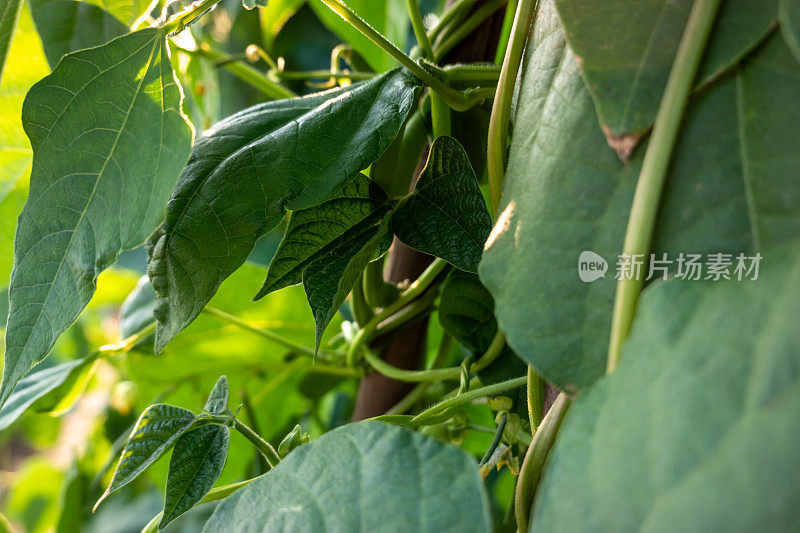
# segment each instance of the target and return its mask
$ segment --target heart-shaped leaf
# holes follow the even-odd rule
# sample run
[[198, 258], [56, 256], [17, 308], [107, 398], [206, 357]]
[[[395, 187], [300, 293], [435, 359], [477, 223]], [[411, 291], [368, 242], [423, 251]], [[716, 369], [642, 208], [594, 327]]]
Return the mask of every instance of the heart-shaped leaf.
[[404, 428], [377, 422], [361, 422], [341, 427], [295, 449], [274, 469], [221, 502], [203, 530], [207, 533], [228, 532], [233, 524], [241, 530], [388, 532], [393, 531], [438, 532], [485, 532], [491, 530], [491, 513], [475, 460], [464, 451]]
[[111, 482], [109, 486], [95, 505], [95, 509], [108, 495], [131, 482], [170, 449], [178, 438], [193, 426], [197, 418], [191, 411], [178, 407], [165, 404], [155, 404], [148, 407], [142, 414], [133, 429], [126, 443]]
[[[487, 243], [480, 269], [481, 278], [496, 300], [496, 316], [514, 351], [562, 390], [576, 391], [604, 374], [616, 281], [613, 274], [622, 246], [642, 152], [624, 166], [608, 146], [594, 119], [594, 105], [579, 73], [577, 62], [565, 44], [552, 3], [544, 1], [541, 5], [522, 75], [514, 129], [527, 133], [512, 139], [500, 216]], [[800, 176], [793, 170], [800, 162], [792, 131], [800, 119], [800, 110], [795, 104], [800, 88], [800, 66], [776, 33], [741, 66], [696, 98], [687, 109], [666, 182], [654, 235], [653, 252], [658, 259], [666, 253], [674, 276], [680, 253], [750, 255], [764, 247], [800, 236]], [[606, 277], [587, 283], [579, 279], [578, 262], [583, 251], [595, 252], [608, 262]]]
[[23, 122], [34, 151], [29, 198], [20, 217], [15, 240], [15, 264], [9, 289], [10, 307], [0, 401], [1, 406], [21, 378], [48, 353], [58, 336], [73, 322], [94, 293], [97, 275], [114, 262], [119, 252], [139, 245], [162, 220], [164, 204], [189, 154], [192, 132], [180, 111], [181, 94], [169, 62], [163, 29], [146, 29], [118, 38], [106, 45], [65, 55], [54, 72], [30, 89], [23, 108]]
[[395, 70], [368, 81], [302, 98], [275, 101], [252, 107], [217, 124], [198, 139], [189, 162], [170, 201], [166, 221], [148, 243], [150, 280], [158, 294], [154, 314], [158, 320], [156, 346], [157, 352], [197, 316], [222, 282], [246, 260], [258, 238], [275, 226], [288, 210], [308, 208], [328, 200], [342, 184], [371, 164], [390, 144], [413, 106], [420, 89], [419, 82], [405, 71]]
[[646, 288], [639, 306], [639, 313], [617, 369], [581, 394], [566, 418], [547, 463], [537, 498], [530, 530], [550, 532], [647, 531], [791, 531], [800, 520], [797, 443], [800, 438], [800, 331], [795, 320], [800, 313], [800, 245], [781, 249], [765, 249], [758, 280], [713, 282], [673, 280]]
[[492, 228], [491, 220], [474, 171], [464, 150], [453, 137], [441, 136], [434, 140], [425, 166], [412, 193], [399, 203], [392, 216], [392, 229], [400, 241], [415, 249], [444, 259], [459, 269], [476, 273], [486, 239]]
[[163, 528], [173, 520], [190, 509], [206, 495], [220, 476], [226, 461], [230, 437], [230, 431], [227, 426], [214, 424], [204, 426], [188, 431], [181, 435], [175, 443], [170, 462], [166, 486], [166, 494], [163, 515], [158, 528]]

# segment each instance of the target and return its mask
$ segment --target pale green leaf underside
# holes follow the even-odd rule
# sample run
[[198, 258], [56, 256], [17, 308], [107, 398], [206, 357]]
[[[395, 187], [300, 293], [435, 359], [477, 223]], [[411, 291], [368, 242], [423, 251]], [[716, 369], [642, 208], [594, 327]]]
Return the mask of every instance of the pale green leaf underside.
[[76, 0], [30, 0], [31, 11], [44, 47], [45, 54], [50, 65], [54, 68], [62, 57], [68, 53], [106, 43], [114, 38], [128, 33], [128, 27], [111, 14], [92, 4]]
[[[580, 60], [580, 66], [596, 106], [601, 124], [609, 128], [611, 135], [619, 136], [643, 132], [652, 125], [692, 5], [694, 0], [555, 0], [570, 45]], [[728, 69], [762, 40], [776, 22], [778, 0], [731, 0], [723, 3], [698, 79], [699, 83]]]
[[301, 282], [303, 269], [353, 234], [375, 225], [380, 221], [390, 208], [384, 193], [369, 178], [359, 173], [353, 180], [345, 184], [333, 198], [315, 207], [295, 211], [291, 213], [286, 232], [270, 264], [265, 282], [256, 299], [281, 288]]
[[561, 429], [538, 492], [531, 531], [553, 532], [794, 531], [800, 521], [800, 484], [796, 483], [800, 464], [797, 443], [800, 438], [800, 331], [795, 320], [800, 313], [800, 248], [796, 245], [782, 249], [766, 249], [758, 281], [703, 282], [674, 280], [647, 288], [641, 301], [639, 314], [617, 371], [599, 381], [578, 398]]
[[491, 517], [487, 498], [474, 459], [458, 448], [400, 427], [376, 422], [362, 422], [341, 427], [295, 449], [273, 470], [221, 502], [204, 528], [205, 533], [239, 531], [388, 532], [405, 531], [426, 532], [487, 532], [491, 530]]
[[288, 210], [296, 210], [318, 205], [331, 197], [343, 183], [371, 164], [390, 144], [415, 102], [420, 83], [406, 72], [395, 70], [363, 83], [302, 98], [275, 101], [255, 106], [218, 123], [197, 140], [189, 162], [169, 203], [166, 221], [149, 242], [150, 261], [148, 269], [151, 282], [159, 295], [153, 312], [158, 320], [156, 347], [158, 352], [197, 316], [225, 278], [242, 265], [252, 250], [257, 239], [275, 226]]
[[426, 165], [419, 177], [413, 193], [398, 204], [392, 216], [392, 228], [398, 239], [408, 246], [446, 260], [458, 269], [476, 273], [486, 239], [491, 230], [492, 223], [474, 171], [466, 153], [456, 139], [442, 135], [433, 141]]
[[111, 493], [131, 482], [170, 449], [178, 438], [188, 430], [196, 422], [196, 416], [191, 411], [178, 407], [165, 404], [153, 404], [143, 412], [132, 431], [124, 448], [110, 484], [98, 502], [95, 507]]
[[53, 73], [35, 85], [27, 95], [23, 109], [23, 122], [34, 152], [30, 192], [18, 225], [15, 243], [15, 263], [10, 286], [10, 308], [0, 405], [4, 402], [19, 379], [48, 353], [59, 334], [72, 323], [94, 293], [97, 274], [114, 262], [119, 252], [139, 245], [162, 220], [164, 204], [190, 152], [192, 131], [179, 110], [181, 94], [170, 65], [162, 29], [147, 29], [116, 39], [109, 44], [67, 55]]
[[166, 486], [166, 493], [163, 517], [159, 525], [162, 528], [179, 516], [189, 510], [206, 495], [218, 479], [226, 462], [230, 437], [230, 431], [228, 427], [220, 425], [207, 425], [189, 431], [180, 436], [175, 443], [170, 462]]
[[0, 409], [0, 430], [4, 429], [10, 425], [39, 400], [66, 384], [68, 386], [78, 378], [86, 366], [94, 362], [94, 357], [77, 359], [32, 373], [21, 380], [13, 393], [5, 404]]
[[155, 292], [152, 287], [147, 276], [142, 276], [134, 289], [126, 298], [120, 307], [119, 322], [120, 334], [122, 338], [126, 338], [136, 333], [154, 321], [152, 310], [155, 296]]
[[[594, 108], [575, 61], [565, 44], [550, 3], [542, 3], [532, 45], [525, 62], [514, 131], [525, 132], [512, 140], [501, 213], [485, 250], [480, 270], [482, 280], [495, 298], [497, 319], [515, 351], [560, 388], [573, 391], [592, 382], [604, 373], [615, 286], [615, 264], [621, 249], [642, 151], [626, 166], [619, 161], [593, 119]], [[654, 253], [676, 260], [679, 253], [747, 253], [800, 236], [800, 182], [796, 170], [800, 161], [793, 132], [800, 118], [795, 96], [800, 92], [800, 68], [776, 34], [739, 69], [729, 74], [687, 110], [662, 199], [654, 239]], [[587, 249], [606, 258], [610, 266], [605, 278], [586, 284], [578, 278], [578, 256]]]

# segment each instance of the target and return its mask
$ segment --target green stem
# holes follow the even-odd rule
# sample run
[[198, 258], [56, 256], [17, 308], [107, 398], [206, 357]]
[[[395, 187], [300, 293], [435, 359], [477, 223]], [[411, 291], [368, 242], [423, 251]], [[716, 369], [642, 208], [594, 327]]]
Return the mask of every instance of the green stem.
[[500, 68], [494, 65], [470, 64], [456, 64], [443, 66], [444, 76], [447, 81], [466, 81], [479, 83], [482, 82], [488, 82], [497, 83], [501, 72]]
[[446, 28], [452, 24], [454, 25], [465, 18], [472, 7], [478, 0], [456, 0], [442, 15], [437, 24], [428, 34], [430, 40], [434, 41]]
[[532, 433], [536, 430], [542, 421], [544, 414], [544, 405], [546, 385], [544, 381], [533, 368], [532, 366], [528, 366], [527, 375], [527, 396], [529, 420]]
[[519, 0], [508, 0], [500, 36], [494, 62], [496, 64], [501, 64], [504, 59], [507, 50]]
[[476, 399], [519, 387], [525, 384], [527, 380], [526, 376], [508, 380], [491, 385], [478, 388], [449, 398], [427, 409], [414, 417], [410, 421], [410, 425], [424, 425], [427, 420], [432, 418], [449, 408], [464, 404]]
[[[196, 505], [217, 501], [221, 500], [228, 497], [237, 490], [248, 484], [258, 478], [254, 478], [243, 481], [211, 489]], [[163, 516], [163, 511], [155, 516], [141, 531], [141, 533], [156, 533], [159, 529], [158, 527]]]
[[[390, 409], [386, 411], [386, 415], [394, 415], [403, 414], [417, 403], [424, 395], [430, 386], [430, 382], [423, 382], [419, 384], [402, 399]], [[446, 361], [449, 355], [452, 344], [452, 336], [445, 332], [439, 345], [436, 355], [430, 369], [436, 369], [441, 367]]]
[[274, 468], [280, 462], [280, 458], [276, 450], [267, 441], [262, 438], [254, 431], [235, 417], [233, 420], [233, 427], [253, 444], [265, 458], [270, 468]]
[[372, 336], [379, 324], [390, 317], [425, 292], [447, 265], [445, 261], [437, 258], [405, 291], [401, 293], [395, 301], [375, 314], [373, 318], [355, 335], [347, 353], [347, 366], [355, 366], [358, 353], [365, 344], [371, 340]]
[[495, 12], [506, 4], [506, 0], [490, 0], [479, 8], [465, 21], [449, 34], [445, 35], [438, 41], [434, 47], [434, 59], [437, 63], [450, 51], [457, 45], [471, 34], [479, 26]]
[[494, 437], [482, 459], [479, 464], [482, 466], [489, 461], [502, 440], [503, 432], [504, 432], [508, 417], [508, 413], [504, 412], [498, 425], [495, 431]]
[[465, 94], [452, 88], [423, 68], [419, 65], [360, 17], [341, 0], [320, 0], [327, 6], [382, 49], [406, 68], [427, 86], [435, 91], [443, 97], [450, 107], [457, 110], [467, 110], [474, 104]]
[[239, 61], [235, 60], [226, 54], [211, 48], [206, 45], [202, 45], [195, 49], [188, 49], [177, 45], [173, 42], [173, 46], [180, 51], [187, 54], [203, 58], [218, 64], [227, 70], [236, 77], [259, 90], [267, 96], [273, 99], [278, 99], [291, 98], [297, 96], [294, 92], [280, 84], [273, 81], [259, 71], [248, 65]]
[[182, 31], [187, 26], [193, 22], [221, 0], [203, 0], [191, 5], [186, 9], [176, 14], [168, 21], [164, 23], [163, 27], [168, 35]]
[[332, 78], [338, 81], [343, 79], [360, 80], [366, 80], [375, 77], [376, 73], [352, 71], [354, 72], [336, 72], [325, 70], [293, 71], [289, 71], [272, 69], [268, 72], [268, 76], [280, 79], [300, 80], [311, 79], [317, 79]]
[[[629, 217], [623, 251], [629, 257], [640, 254], [645, 256], [649, 253], [653, 231], [666, 175], [692, 85], [721, 0], [695, 0], [677, 52], [654, 124], [652, 133], [642, 165]], [[618, 365], [622, 346], [629, 335], [642, 285], [642, 279], [626, 279], [622, 278], [617, 282], [606, 372], [612, 372]]]
[[406, 0], [406, 4], [414, 34], [425, 58], [429, 59], [433, 59], [433, 52], [430, 41], [428, 37], [418, 5], [417, 0]]
[[535, 15], [537, 0], [520, 0], [517, 9], [509, 40], [509, 45], [504, 58], [493, 104], [488, 132], [487, 155], [488, 178], [492, 208], [492, 212], [496, 214], [500, 204], [505, 170], [507, 142], [511, 108], [517, 76], [520, 65], [529, 28]]
[[515, 509], [518, 531], [524, 532], [528, 531], [528, 522], [536, 491], [546, 459], [554, 442], [560, 426], [572, 403], [570, 398], [563, 391], [557, 398], [534, 435], [526, 453], [525, 458], [517, 482], [515, 494]]
[[[236, 326], [250, 332], [258, 335], [298, 353], [314, 358], [315, 354], [314, 349], [296, 343], [268, 330], [256, 327], [241, 319], [214, 307], [208, 306], [202, 310], [202, 313], [209, 315]], [[330, 361], [335, 360], [335, 356], [326, 352], [320, 351], [315, 356], [322, 357]]]

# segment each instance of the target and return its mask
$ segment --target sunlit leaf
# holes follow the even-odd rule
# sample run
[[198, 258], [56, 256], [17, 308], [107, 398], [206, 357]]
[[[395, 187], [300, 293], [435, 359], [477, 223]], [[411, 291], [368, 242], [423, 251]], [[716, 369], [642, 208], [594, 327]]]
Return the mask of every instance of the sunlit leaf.
[[419, 178], [412, 194], [400, 202], [392, 216], [392, 229], [400, 241], [415, 249], [444, 259], [463, 271], [476, 272], [486, 239], [491, 231], [492, 223], [474, 171], [466, 153], [458, 142], [453, 137], [441, 136], [433, 142], [426, 165]]
[[339, 428], [295, 449], [276, 468], [221, 502], [203, 530], [207, 533], [229, 531], [233, 524], [242, 530], [389, 532], [394, 531], [443, 532], [491, 531], [489, 506], [475, 460], [460, 449], [401, 427], [375, 422], [362, 422]]
[[170, 201], [166, 221], [148, 243], [150, 255], [149, 272], [151, 282], [159, 294], [154, 313], [158, 321], [156, 348], [159, 352], [174, 336], [194, 320], [225, 278], [241, 266], [253, 249], [256, 240], [282, 220], [286, 209], [295, 210], [314, 206], [330, 198], [344, 182], [354, 177], [380, 155], [394, 138], [414, 103], [419, 90], [419, 82], [402, 70], [394, 70], [366, 82], [302, 98], [275, 101], [255, 106], [220, 122], [198, 139], [189, 162]]
[[17, 21], [22, 5], [22, 0], [3, 0], [0, 6], [0, 81], [2, 81], [2, 75], [7, 56], [14, 33]]
[[221, 376], [216, 383], [210, 393], [204, 407], [204, 410], [209, 413], [217, 415], [222, 413], [227, 409], [229, 392], [228, 382], [226, 376]]
[[163, 29], [146, 29], [117, 39], [106, 45], [67, 55], [52, 74], [34, 86], [26, 98], [22, 117], [34, 151], [30, 195], [19, 221], [15, 243], [15, 264], [10, 286], [10, 307], [0, 406], [31, 367], [46, 356], [59, 334], [71, 324], [92, 296], [98, 273], [114, 262], [119, 252], [139, 245], [162, 220], [163, 206], [189, 154], [192, 132], [179, 110], [181, 95], [168, 60]]

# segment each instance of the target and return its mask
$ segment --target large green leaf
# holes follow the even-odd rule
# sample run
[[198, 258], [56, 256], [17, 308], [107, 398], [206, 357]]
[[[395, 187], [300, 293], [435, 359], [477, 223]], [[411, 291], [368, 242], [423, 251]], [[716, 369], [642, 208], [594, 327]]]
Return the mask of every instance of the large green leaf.
[[781, 250], [765, 248], [758, 280], [711, 282], [673, 280], [647, 288], [642, 299], [639, 314], [617, 370], [580, 395], [564, 423], [544, 471], [530, 531], [560, 532], [695, 531], [794, 531], [800, 519], [800, 486], [797, 482], [800, 460], [796, 445], [800, 436], [800, 332], [795, 321], [800, 312], [800, 246]]
[[[374, 28], [385, 36], [401, 49], [405, 49], [410, 25], [405, 3], [401, 0], [386, 0], [382, 1], [368, 0], [347, 0], [346, 4]], [[392, 67], [396, 62], [374, 43], [340, 16], [319, 0], [310, 0], [309, 4], [317, 16], [325, 25], [363, 57], [376, 72], [382, 72]]]
[[95, 508], [111, 493], [131, 482], [170, 449], [178, 438], [193, 426], [197, 418], [191, 411], [175, 406], [164, 404], [154, 404], [147, 408], [142, 414], [133, 429], [124, 448], [110, 484], [96, 504]]
[[0, 285], [7, 285], [13, 262], [13, 254], [9, 253], [12, 248], [17, 219], [27, 197], [28, 185], [28, 177], [32, 160], [29, 140], [25, 134], [20, 117], [24, 96], [33, 84], [50, 72], [28, 8], [23, 6], [16, 28], [5, 70], [0, 81], [0, 249], [6, 253], [0, 253]]
[[275, 226], [283, 218], [286, 209], [295, 210], [314, 206], [330, 198], [342, 184], [379, 157], [396, 135], [419, 93], [419, 82], [405, 71], [395, 70], [363, 83], [298, 99], [281, 100], [254, 106], [219, 123], [197, 140], [189, 162], [170, 201], [166, 221], [148, 243], [150, 255], [149, 276], [158, 296], [154, 313], [158, 321], [156, 348], [158, 352], [197, 316], [222, 282], [246, 260], [258, 238]]
[[383, 219], [390, 209], [387, 199], [382, 190], [363, 174], [358, 174], [353, 180], [347, 183], [329, 200], [317, 206], [292, 212], [286, 232], [270, 264], [266, 280], [256, 299], [281, 288], [301, 282], [305, 268], [352, 236], [375, 226]]
[[220, 476], [226, 460], [230, 436], [229, 427], [221, 425], [207, 425], [189, 431], [180, 436], [175, 443], [171, 458], [166, 486], [166, 493], [163, 516], [158, 528], [163, 528], [173, 520], [190, 509], [205, 496]]
[[[570, 45], [577, 56], [591, 94], [595, 101], [601, 124], [606, 128], [609, 136], [639, 135], [652, 125], [693, 1], [688, 0], [557, 0], [556, 4]], [[723, 4], [698, 79], [702, 81], [731, 67], [764, 38], [776, 23], [778, 0], [730, 0]]]
[[459, 269], [476, 273], [486, 239], [491, 230], [492, 223], [474, 171], [466, 153], [457, 140], [448, 136], [441, 136], [434, 140], [425, 166], [412, 193], [400, 202], [392, 216], [392, 229], [401, 242], [418, 250], [445, 259]]
[[14, 392], [0, 410], [0, 430], [5, 429], [26, 411], [52, 393], [54, 397], [53, 400], [45, 402], [48, 408], [58, 403], [61, 398], [71, 389], [88, 368], [95, 361], [96, 357], [92, 356], [70, 361], [32, 373], [21, 380]]
[[96, 6], [79, 0], [30, 0], [31, 9], [49, 64], [54, 68], [62, 57], [68, 53], [106, 43], [114, 38], [128, 33], [128, 27], [111, 14]]
[[219, 505], [203, 530], [208, 533], [230, 531], [231, 527], [241, 530], [384, 532], [396, 531], [443, 532], [491, 531], [491, 523], [488, 502], [474, 459], [462, 450], [401, 427], [375, 422], [363, 422], [344, 426], [296, 449], [273, 470], [232, 495]]
[[[591, 98], [581, 79], [575, 59], [566, 47], [550, 2], [543, 2], [524, 66], [514, 130], [526, 132], [512, 140], [501, 213], [489, 239], [480, 270], [482, 280], [495, 298], [497, 319], [515, 351], [560, 388], [573, 391], [591, 382], [604, 373], [615, 285], [614, 266], [621, 249], [642, 153], [624, 166], [607, 144], [595, 121]], [[728, 75], [688, 108], [668, 176], [655, 232], [653, 252], [677, 260], [680, 253], [750, 253], [800, 235], [800, 215], [795, 207], [800, 201], [800, 154], [793, 145], [793, 125], [800, 121], [800, 109], [794, 104], [800, 87], [800, 69], [778, 34], [774, 36], [740, 67]], [[578, 259], [583, 251], [594, 251], [611, 265], [606, 277], [586, 284], [578, 277]]]
[[787, 44], [792, 51], [798, 61], [800, 61], [800, 3], [796, 0], [780, 0], [779, 13], [779, 17], [782, 33]]
[[0, 81], [2, 81], [2, 75], [6, 60], [7, 55], [10, 47], [17, 21], [22, 5], [22, 0], [0, 0]]
[[125, 26], [130, 27], [134, 22], [145, 14], [145, 12], [152, 2], [152, 0], [85, 0], [90, 3], [96, 5], [112, 15], [122, 22]]
[[45, 357], [58, 336], [73, 322], [94, 293], [97, 275], [115, 261], [119, 251], [136, 247], [149, 235], [163, 217], [163, 206], [190, 152], [192, 131], [180, 111], [181, 94], [168, 59], [163, 29], [146, 29], [117, 39], [103, 46], [67, 55], [53, 73], [35, 85], [27, 95], [23, 110], [23, 122], [34, 152], [30, 194], [19, 221], [15, 243], [15, 263], [10, 286], [10, 308], [0, 402], [1, 406], [21, 377], [37, 362]]

